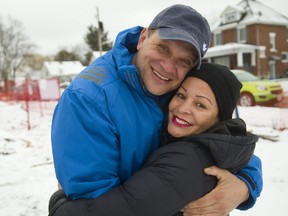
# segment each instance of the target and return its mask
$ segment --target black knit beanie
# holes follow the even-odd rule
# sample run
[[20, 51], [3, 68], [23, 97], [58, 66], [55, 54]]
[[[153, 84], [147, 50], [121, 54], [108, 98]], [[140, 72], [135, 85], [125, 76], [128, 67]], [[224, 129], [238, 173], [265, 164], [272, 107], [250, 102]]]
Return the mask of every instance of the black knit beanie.
[[202, 63], [199, 70], [195, 69], [191, 70], [187, 75], [187, 77], [196, 77], [204, 81], [209, 85], [213, 92], [215, 96], [218, 107], [219, 113], [219, 117], [220, 121], [231, 119], [233, 112], [236, 107], [240, 94], [240, 90], [242, 87], [242, 85], [234, 74], [226, 66], [212, 63]]

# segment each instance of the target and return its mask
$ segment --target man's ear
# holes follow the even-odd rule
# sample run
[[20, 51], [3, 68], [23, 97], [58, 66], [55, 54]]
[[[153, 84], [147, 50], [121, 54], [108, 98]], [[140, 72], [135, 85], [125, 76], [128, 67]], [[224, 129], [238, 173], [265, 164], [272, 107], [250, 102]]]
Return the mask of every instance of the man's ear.
[[141, 31], [140, 36], [138, 40], [137, 49], [138, 51], [140, 49], [143, 42], [148, 36], [148, 30], [149, 29], [145, 28]]

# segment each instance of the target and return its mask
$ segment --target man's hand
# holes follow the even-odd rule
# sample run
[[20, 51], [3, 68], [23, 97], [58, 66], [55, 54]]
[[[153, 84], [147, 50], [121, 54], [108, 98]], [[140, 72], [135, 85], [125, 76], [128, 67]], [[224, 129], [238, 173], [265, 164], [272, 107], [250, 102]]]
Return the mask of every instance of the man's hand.
[[236, 176], [232, 174], [228, 171], [212, 166], [204, 170], [207, 175], [212, 175], [217, 177], [218, 181], [216, 188], [206, 195], [201, 198], [190, 203], [182, 210], [184, 212], [184, 216], [198, 215], [221, 216], [226, 216], [234, 209], [240, 204], [246, 200], [249, 196], [249, 192], [246, 184]]

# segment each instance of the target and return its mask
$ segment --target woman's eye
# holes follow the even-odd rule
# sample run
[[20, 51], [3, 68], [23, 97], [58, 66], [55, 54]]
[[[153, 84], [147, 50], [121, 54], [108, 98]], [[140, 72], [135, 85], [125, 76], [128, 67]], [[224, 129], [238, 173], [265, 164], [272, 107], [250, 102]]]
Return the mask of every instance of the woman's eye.
[[177, 93], [177, 97], [181, 99], [184, 99], [185, 98], [183, 94], [181, 93]]
[[202, 109], [206, 109], [206, 106], [201, 103], [198, 103], [195, 105]]

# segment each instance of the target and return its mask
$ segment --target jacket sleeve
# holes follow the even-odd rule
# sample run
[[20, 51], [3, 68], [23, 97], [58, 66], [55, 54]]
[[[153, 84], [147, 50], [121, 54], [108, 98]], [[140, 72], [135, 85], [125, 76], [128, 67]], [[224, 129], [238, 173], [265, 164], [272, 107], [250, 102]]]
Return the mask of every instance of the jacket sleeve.
[[248, 187], [250, 194], [249, 198], [244, 202], [237, 207], [237, 209], [242, 210], [246, 210], [253, 207], [257, 199], [257, 197], [259, 197], [263, 187], [262, 166], [260, 158], [255, 155], [253, 155], [253, 156], [248, 164], [241, 170], [236, 173], [236, 175], [246, 183]]
[[141, 216], [169, 216], [174, 215], [188, 203], [206, 194], [216, 186], [217, 181], [216, 177], [204, 175], [203, 171], [204, 167], [212, 165], [211, 157], [197, 154], [202, 149], [192, 150], [190, 145], [186, 143], [172, 143], [164, 146], [157, 150], [150, 158], [143, 169], [137, 172], [127, 181], [120, 186], [94, 199], [87, 200], [87, 207], [91, 215], [121, 215], [130, 216], [134, 215]]
[[119, 153], [117, 145], [116, 135], [115, 129], [109, 118], [105, 101], [100, 101], [101, 97], [97, 97], [98, 103], [93, 102], [90, 98], [78, 91], [66, 89], [61, 98], [54, 112], [53, 118], [51, 135], [53, 156], [56, 176], [63, 189], [70, 199], [85, 198], [90, 198], [95, 197], [103, 193], [120, 184], [118, 176], [118, 163]]

